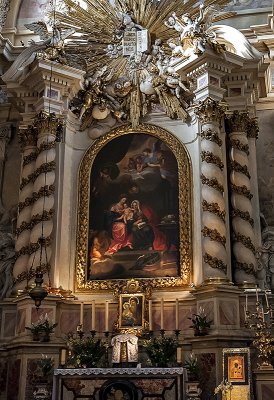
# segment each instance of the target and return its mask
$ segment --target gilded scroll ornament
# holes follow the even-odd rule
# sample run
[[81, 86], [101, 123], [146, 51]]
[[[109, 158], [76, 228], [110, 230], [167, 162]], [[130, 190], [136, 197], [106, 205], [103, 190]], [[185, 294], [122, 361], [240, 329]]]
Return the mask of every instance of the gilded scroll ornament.
[[211, 266], [210, 267], [222, 270], [225, 274], [227, 271], [227, 265], [221, 260], [216, 257], [213, 257], [207, 253], [205, 253], [203, 257], [204, 258], [204, 262]]
[[222, 146], [222, 141], [219, 137], [218, 132], [209, 128], [207, 129], [202, 131], [201, 134], [201, 138], [205, 140], [208, 140], [215, 143], [220, 147]]
[[224, 188], [222, 184], [220, 184], [216, 178], [211, 178], [213, 179], [206, 178], [202, 173], [201, 175], [201, 180], [202, 184], [204, 184], [213, 188], [217, 190], [222, 193], [224, 192]]
[[201, 232], [202, 232], [204, 237], [209, 237], [211, 240], [216, 241], [220, 243], [225, 247], [226, 241], [226, 237], [221, 235], [217, 230], [218, 229], [211, 229], [205, 226], [202, 230]]
[[204, 100], [199, 102], [199, 103], [195, 108], [195, 113], [201, 122], [204, 124], [212, 122], [220, 122], [223, 117], [228, 107], [228, 104], [224, 102], [218, 102], [209, 97], [208, 97]]
[[213, 154], [212, 152], [208, 151], [202, 151], [201, 154], [201, 160], [206, 162], [208, 163], [212, 163], [219, 167], [222, 171], [224, 167], [224, 165], [220, 157]]
[[203, 200], [202, 205], [203, 211], [208, 211], [216, 215], [224, 222], [225, 222], [225, 217], [226, 213], [225, 210], [221, 210], [221, 209], [218, 204], [219, 203], [210, 203], [205, 200]]
[[58, 116], [54, 113], [50, 113], [44, 110], [42, 110], [35, 116], [34, 121], [34, 125], [37, 130], [38, 130], [39, 134], [47, 134], [55, 135], [55, 137], [62, 128], [63, 130], [63, 118], [60, 116]]

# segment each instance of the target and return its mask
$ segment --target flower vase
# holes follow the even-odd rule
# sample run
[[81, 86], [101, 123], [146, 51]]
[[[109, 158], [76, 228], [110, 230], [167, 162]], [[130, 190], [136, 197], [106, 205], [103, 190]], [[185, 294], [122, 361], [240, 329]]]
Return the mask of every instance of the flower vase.
[[39, 341], [40, 340], [40, 336], [39, 333], [33, 333], [32, 336], [32, 340], [35, 341]]
[[47, 332], [41, 332], [40, 335], [40, 341], [43, 342], [50, 342], [50, 334]]
[[41, 383], [37, 385], [33, 393], [33, 399], [36, 400], [50, 400], [51, 396], [51, 393], [48, 386], [48, 383]]

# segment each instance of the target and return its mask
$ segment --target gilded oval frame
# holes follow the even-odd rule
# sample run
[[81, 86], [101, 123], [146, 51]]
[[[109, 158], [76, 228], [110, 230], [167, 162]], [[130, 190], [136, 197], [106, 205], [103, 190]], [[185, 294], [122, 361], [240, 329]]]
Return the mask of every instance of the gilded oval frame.
[[76, 248], [76, 259], [75, 292], [86, 293], [92, 291], [97, 291], [106, 290], [113, 291], [115, 287], [125, 281], [125, 279], [91, 280], [87, 280], [87, 267], [89, 215], [90, 187], [90, 174], [95, 159], [99, 151], [108, 143], [112, 140], [122, 135], [126, 135], [132, 133], [139, 133], [151, 135], [163, 141], [170, 149], [176, 158], [178, 166], [179, 198], [179, 242], [180, 266], [178, 276], [171, 277], [137, 278], [136, 279], [147, 283], [153, 288], [166, 288], [187, 287], [190, 285], [192, 272], [192, 245], [191, 240], [192, 234], [191, 230], [192, 224], [191, 214], [192, 190], [192, 174], [190, 158], [184, 146], [175, 135], [158, 126], [149, 124], [142, 124], [135, 128], [130, 125], [124, 125], [111, 131], [103, 136], [95, 140], [93, 144], [88, 148], [81, 162], [79, 170], [78, 193], [78, 214]]

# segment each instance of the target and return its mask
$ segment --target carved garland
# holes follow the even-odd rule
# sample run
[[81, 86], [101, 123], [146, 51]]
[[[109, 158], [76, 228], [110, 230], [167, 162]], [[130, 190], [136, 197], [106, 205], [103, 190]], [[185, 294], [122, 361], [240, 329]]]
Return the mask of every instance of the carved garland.
[[33, 204], [40, 198], [44, 197], [44, 196], [48, 197], [54, 194], [55, 188], [54, 184], [49, 186], [47, 185], [45, 186], [40, 188], [38, 192], [33, 192], [33, 193], [31, 197], [27, 197], [23, 202], [19, 202], [18, 207], [20, 213], [24, 208]]
[[42, 151], [49, 150], [56, 147], [56, 142], [55, 140], [51, 142], [43, 142], [39, 147], [39, 148], [34, 151], [26, 156], [23, 157], [23, 166], [25, 166], [34, 161], [38, 158], [37, 157]]
[[229, 164], [230, 168], [232, 168], [234, 171], [239, 172], [243, 174], [250, 179], [251, 178], [250, 174], [246, 165], [242, 165], [236, 161], [235, 160], [231, 160]]
[[224, 167], [224, 165], [219, 156], [214, 155], [212, 152], [208, 151], [202, 151], [201, 154], [201, 160], [206, 162], [208, 163], [212, 163], [219, 167], [222, 171]]
[[39, 167], [32, 173], [26, 178], [23, 178], [20, 185], [20, 190], [22, 190], [28, 183], [33, 182], [37, 179], [38, 176], [44, 173], [47, 173], [55, 170], [56, 164], [55, 160], [50, 162], [46, 163], [43, 164]]
[[[16, 252], [16, 260], [19, 256], [24, 255], [30, 255], [35, 252], [39, 249], [41, 245], [37, 242], [33, 242], [26, 246], [23, 246], [20, 250]], [[46, 246], [49, 246], [51, 243], [51, 237], [47, 237], [46, 236], [45, 241]]]
[[[17, 276], [14, 280], [14, 284], [25, 281], [25, 280], [28, 281], [36, 276], [36, 271], [33, 269], [28, 270], [30, 271], [24, 271]], [[52, 266], [48, 263], [49, 264], [42, 264], [40, 270], [43, 274], [48, 273], [51, 267]]]
[[211, 240], [216, 241], [220, 243], [225, 247], [226, 241], [226, 237], [221, 235], [216, 229], [211, 229], [205, 226], [202, 230], [201, 232], [202, 232], [204, 237], [209, 237]]
[[222, 141], [219, 137], [217, 132], [209, 128], [210, 129], [204, 130], [201, 133], [201, 138], [204, 140], [208, 140], [215, 143], [220, 147], [222, 146]]
[[246, 263], [238, 262], [239, 261], [235, 262], [235, 265], [237, 269], [243, 270], [248, 274], [253, 275], [256, 271], [254, 266], [251, 262], [250, 264]]
[[225, 221], [225, 217], [226, 213], [225, 210], [221, 210], [218, 204], [219, 203], [209, 203], [205, 200], [203, 200], [202, 205], [203, 211], [208, 211], [218, 216], [223, 222]]
[[31, 230], [34, 226], [43, 221], [47, 221], [51, 220], [52, 216], [53, 216], [55, 211], [54, 209], [50, 209], [49, 211], [44, 210], [42, 214], [39, 214], [33, 215], [30, 222], [23, 221], [21, 225], [15, 230], [16, 235], [20, 235], [24, 230]]
[[245, 212], [238, 209], [233, 209], [231, 212], [231, 216], [234, 217], [239, 217], [244, 220], [248, 221], [253, 228], [254, 226], [254, 221], [252, 217], [251, 219], [250, 213], [247, 211]]
[[227, 265], [221, 260], [215, 257], [213, 257], [207, 253], [205, 253], [203, 257], [204, 258], [204, 262], [211, 266], [213, 268], [219, 269], [223, 271], [225, 274], [227, 271]]
[[248, 237], [239, 233], [237, 233], [233, 232], [232, 235], [233, 240], [239, 242], [240, 242], [247, 248], [251, 250], [254, 255], [256, 254], [255, 246], [253, 244], [250, 237]]
[[201, 178], [202, 184], [204, 184], [213, 188], [217, 190], [222, 193], [224, 192], [224, 188], [222, 184], [220, 184], [216, 178], [212, 178], [212, 179], [207, 178], [202, 174], [201, 173]]
[[245, 155], [249, 155], [249, 146], [248, 144], [244, 144], [238, 139], [229, 139], [229, 144], [230, 142], [231, 147], [235, 148], [245, 153], [247, 154]]
[[250, 200], [254, 197], [253, 196], [250, 191], [249, 191], [245, 185], [241, 186], [238, 186], [232, 183], [230, 183], [230, 186], [233, 191], [238, 194], [242, 195], [246, 197]]

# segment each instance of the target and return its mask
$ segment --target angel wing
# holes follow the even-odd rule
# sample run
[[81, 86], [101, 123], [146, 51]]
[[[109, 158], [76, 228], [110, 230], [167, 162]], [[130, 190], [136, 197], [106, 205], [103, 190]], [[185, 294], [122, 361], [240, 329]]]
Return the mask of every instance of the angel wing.
[[46, 40], [49, 38], [49, 34], [46, 23], [42, 21], [37, 21], [39, 22], [33, 22], [29, 24], [25, 24], [25, 27], [30, 30], [34, 32], [35, 34], [39, 35], [41, 40]]
[[75, 33], [75, 29], [73, 28], [69, 29], [63, 30], [62, 31], [61, 35], [63, 40], [67, 39], [70, 36], [74, 33]]

